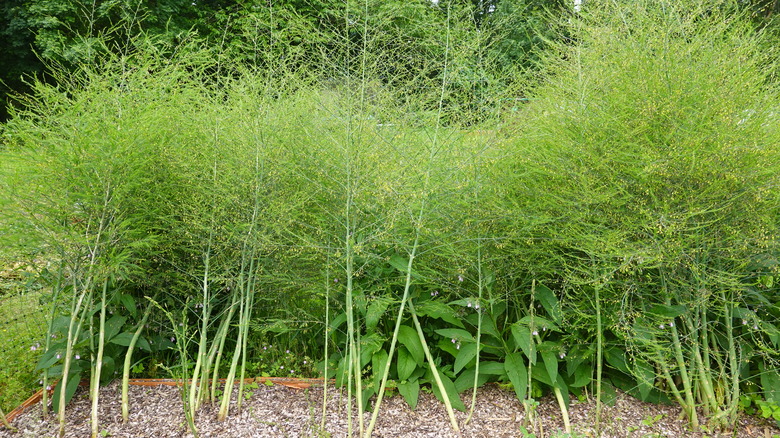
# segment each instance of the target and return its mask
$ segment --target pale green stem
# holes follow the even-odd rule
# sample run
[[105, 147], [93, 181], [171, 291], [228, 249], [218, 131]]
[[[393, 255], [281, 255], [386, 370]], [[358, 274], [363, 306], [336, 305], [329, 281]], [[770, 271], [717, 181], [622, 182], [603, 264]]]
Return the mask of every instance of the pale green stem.
[[729, 366], [731, 377], [731, 397], [729, 401], [728, 416], [727, 420], [731, 426], [736, 423], [740, 392], [740, 385], [739, 358], [737, 352], [737, 348], [734, 337], [733, 318], [733, 306], [731, 302], [726, 300], [725, 292], [721, 295], [724, 303], [724, 309], [726, 325], [726, 331], [728, 338], [729, 352], [728, 350]]
[[[554, 385], [553, 386], [553, 391], [556, 397], [557, 402], [558, 402], [564, 424], [564, 429], [565, 433], [570, 434], [571, 432], [570, 419], [568, 411], [564, 397], [562, 392], [560, 388]], [[541, 344], [542, 340], [540, 336], [536, 335], [535, 337], [537, 344]]]
[[599, 434], [601, 430], [601, 426], [600, 422], [601, 418], [602, 403], [602, 386], [603, 364], [603, 345], [601, 304], [600, 293], [601, 285], [595, 285], [595, 292], [596, 324], [597, 349], [596, 368], [596, 410], [595, 417], [596, 433]]
[[[527, 372], [528, 376], [526, 398], [523, 402], [526, 407], [527, 419], [527, 424], [535, 424], [536, 420], [536, 409], [528, 409], [532, 404], [532, 398], [531, 391], [533, 380], [533, 364], [529, 357], [528, 364], [528, 368]], [[532, 279], [531, 297], [529, 305], [529, 315], [533, 324], [535, 316], [535, 292], [536, 280]], [[529, 330], [529, 344], [532, 356], [535, 356], [535, 342], [533, 338], [532, 330]]]
[[207, 353], [207, 332], [210, 315], [209, 280], [209, 272], [210, 248], [206, 251], [204, 273], [202, 283], [202, 315], [200, 335], [200, 339], [198, 345], [198, 351], [194, 368], [191, 377], [191, 383], [189, 387], [188, 403], [190, 416], [194, 419], [196, 411], [199, 405], [199, 399], [198, 395], [200, 372]]
[[[353, 306], [353, 284], [352, 280], [353, 272], [353, 252], [351, 231], [348, 225], [346, 239], [346, 293], [348, 348], [348, 430], [351, 434], [351, 401], [352, 379], [355, 378], [355, 394], [358, 413], [358, 419], [360, 436], [362, 436], [364, 431], [362, 393], [362, 386], [359, 345], [356, 340], [356, 327]], [[349, 209], [351, 201], [351, 196], [347, 206], [347, 217], [349, 217]]]
[[473, 415], [475, 409], [478, 383], [479, 377], [480, 353], [481, 347], [481, 331], [483, 315], [482, 303], [483, 287], [482, 265], [481, 246], [481, 241], [477, 249], [478, 253], [477, 260], [478, 282], [478, 306], [476, 307], [478, 316], [478, 321], [476, 337], [476, 344], [477, 348], [476, 352], [475, 373], [474, 381], [472, 391], [472, 397], [471, 404], [468, 415], [464, 423], [465, 426], [469, 423]]
[[83, 302], [89, 291], [84, 288], [72, 309], [72, 318], [68, 327], [68, 332], [66, 346], [65, 359], [63, 365], [62, 377], [59, 384], [61, 388], [59, 396], [59, 407], [58, 411], [59, 427], [59, 436], [64, 438], [65, 430], [65, 417], [66, 391], [73, 353], [73, 346], [80, 330], [80, 324], [78, 316]]
[[247, 275], [247, 279], [244, 298], [246, 301], [245, 314], [243, 315], [243, 320], [239, 327], [241, 333], [241, 362], [239, 378], [239, 387], [237, 397], [237, 411], [240, 412], [243, 400], [246, 373], [247, 351], [249, 328], [254, 302], [254, 297], [256, 278], [256, 243], [252, 241], [253, 237], [254, 228], [257, 222], [260, 208], [260, 189], [262, 182], [259, 152], [256, 148], [255, 159], [255, 172], [254, 203], [252, 216], [249, 229], [244, 244], [244, 248], [242, 252], [242, 268], [245, 264], [247, 254], [249, 254], [249, 269]]
[[701, 315], [704, 311], [700, 305], [693, 311], [697, 316], [697, 325], [689, 319], [685, 319], [685, 324], [688, 330], [691, 341], [690, 350], [692, 351], [695, 364], [697, 368], [698, 375], [696, 380], [701, 386], [701, 391], [704, 403], [705, 414], [713, 414], [719, 410], [718, 404], [715, 397], [711, 379], [711, 375], [706, 372], [705, 368], [704, 359], [702, 356], [702, 346], [699, 342], [698, 326], [701, 321]]
[[[202, 309], [200, 335], [198, 345], [198, 350], [195, 363], [191, 377], [191, 383], [188, 389], [189, 394], [187, 403], [189, 408], [189, 415], [194, 420], [198, 408], [203, 397], [198, 395], [198, 390], [202, 387], [201, 377], [201, 369], [204, 365], [204, 362], [208, 360], [208, 340], [207, 333], [211, 312], [209, 284], [211, 247], [214, 238], [215, 220], [214, 212], [212, 210], [211, 222], [204, 260], [204, 268], [201, 289], [202, 293], [201, 298]], [[215, 184], [217, 180], [217, 163], [215, 161], [211, 175]], [[183, 370], [184, 374], [184, 380], [187, 381], [186, 370]], [[208, 379], [207, 375], [202, 378]]]
[[98, 348], [94, 371], [91, 383], [92, 402], [91, 411], [91, 428], [92, 438], [97, 438], [99, 429], [98, 416], [99, 386], [103, 360], [105, 337], [106, 296], [108, 285], [108, 279], [104, 279], [104, 282], [101, 297], [101, 304], [98, 339]]
[[568, 412], [562, 391], [558, 387], [554, 387], [554, 392], [559, 405], [564, 423], [564, 430], [566, 434], [571, 434], [571, 429], [570, 420]]
[[[385, 391], [390, 372], [391, 365], [398, 339], [398, 335], [403, 318], [404, 309], [408, 301], [412, 280], [411, 276], [413, 263], [418, 246], [419, 240], [419, 230], [418, 228], [409, 258], [406, 271], [406, 277], [403, 295], [402, 296], [399, 310], [396, 317], [395, 325], [388, 353], [388, 357], [383, 371], [381, 383], [379, 387], [370, 422], [366, 430], [366, 437], [370, 436], [376, 423]], [[422, 208], [419, 216], [422, 217]]]
[[240, 412], [242, 405], [244, 390], [246, 371], [247, 350], [248, 340], [249, 323], [251, 319], [254, 299], [254, 288], [255, 278], [254, 271], [255, 267], [254, 262], [254, 255], [250, 262], [246, 295], [246, 301], [245, 314], [240, 329], [242, 331], [241, 362], [239, 381], [239, 386], [237, 398], [237, 411]]
[[[235, 383], [235, 376], [239, 358], [240, 358], [243, 342], [243, 330], [239, 329], [230, 367], [224, 387], [220, 409], [217, 416], [217, 421], [224, 421], [228, 414], [230, 401]], [[246, 303], [244, 298], [246, 293], [246, 286], [242, 273], [239, 279], [240, 296], [239, 319], [239, 328], [246, 324], [244, 320], [245, 315]]]
[[[105, 194], [103, 207], [94, 239], [94, 244], [90, 248], [90, 257], [87, 272], [86, 279], [77, 302], [73, 305], [66, 343], [65, 357], [62, 370], [61, 389], [59, 396], [59, 408], [58, 412], [59, 428], [58, 435], [62, 438], [65, 433], [65, 406], [67, 391], [66, 391], [73, 354], [73, 347], [78, 337], [81, 327], [81, 321], [84, 319], [78, 317], [83, 302], [88, 292], [90, 297], [88, 301], [92, 302], [92, 285], [94, 270], [97, 262], [98, 250], [105, 229], [108, 207], [111, 197], [109, 189]], [[73, 281], [74, 291], [77, 290], [78, 283], [75, 271], [73, 274]]]
[[[696, 411], [696, 404], [686, 363], [685, 358], [679, 336], [679, 333], [675, 325], [671, 329], [675, 357], [682, 381], [685, 398], [684, 410], [689, 414], [689, 420], [693, 428], [698, 428], [699, 424], [698, 417]], [[671, 301], [669, 297], [669, 293], [664, 275], [661, 277], [663, 292], [666, 305], [671, 305]]]
[[0, 408], [0, 424], [1, 424], [9, 430], [14, 433], [18, 431], [15, 427], [11, 426], [9, 422], [6, 417], [5, 413], [2, 410], [2, 408]]
[[[413, 263], [419, 244], [423, 218], [427, 206], [425, 198], [423, 198], [417, 217], [415, 236], [407, 265], [404, 291], [397, 316], [387, 360], [375, 403], [370, 422], [367, 428], [365, 436], [370, 436], [377, 421], [386, 386], [398, 337], [398, 332], [402, 322], [405, 306], [408, 300], [412, 277], [411, 276]], [[438, 138], [447, 78], [450, 43], [450, 18], [451, 10], [448, 2], [447, 13], [447, 29], [445, 49], [445, 64], [443, 70], [441, 92], [439, 98], [437, 116], [437, 123], [433, 138], [423, 185], [425, 192], [429, 186], [433, 160], [438, 144]]]
[[687, 406], [686, 410], [689, 414], [689, 419], [693, 427], [697, 428], [699, 424], [695, 408], [696, 404], [691, 383], [679, 337], [679, 334], [676, 327], [672, 327], [672, 337], [676, 361], [680, 374], [682, 380], [685, 397], [685, 406]]
[[656, 362], [662, 368], [662, 372], [673, 395], [678, 402], [678, 403], [687, 413], [688, 407], [682, 395], [678, 389], [671, 374], [669, 367], [664, 359], [661, 355], [657, 353], [656, 358]]
[[320, 426], [321, 430], [325, 430], [327, 409], [328, 381], [328, 366], [329, 362], [328, 345], [330, 340], [329, 335], [330, 328], [329, 313], [330, 281], [330, 269], [330, 254], [328, 254], [328, 259], [326, 267], [325, 283], [325, 309], [324, 350], [323, 375], [323, 391], [322, 414]]
[[[48, 351], [51, 344], [51, 340], [53, 332], [53, 323], [57, 309], [57, 305], [59, 301], [59, 295], [61, 291], [61, 282], [63, 278], [63, 265], [61, 262], [53, 290], [52, 304], [50, 310], [46, 336], [44, 344], [44, 351]], [[42, 413], [44, 420], [48, 415], [48, 399], [49, 395], [46, 389], [48, 386], [49, 369], [47, 368], [43, 370], [42, 387], [42, 400], [41, 398]]]
[[[412, 300], [409, 300], [409, 310], [419, 338], [421, 342], [425, 355], [430, 367], [433, 376], [442, 397], [452, 427], [456, 434], [460, 435], [460, 430], [449, 397], [449, 395], [442, 381], [432, 355], [429, 349], [421, 326], [415, 312]], [[456, 398], [459, 395], [455, 394]]]
[[123, 422], [127, 422], [129, 418], [129, 401], [128, 397], [129, 377], [131, 369], [132, 360], [132, 356], [135, 347], [151, 312], [152, 307], [150, 304], [146, 309], [142, 318], [128, 346], [128, 349], [125, 355], [123, 372], [121, 401], [122, 407], [122, 414]]
[[235, 293], [233, 296], [228, 312], [227, 316], [223, 317], [217, 332], [215, 341], [212, 345], [208, 360], [213, 363], [213, 371], [211, 381], [211, 387], [209, 399], [213, 402], [216, 398], [216, 393], [218, 386], [219, 367], [223, 356], [224, 346], [232, 319], [235, 313], [235, 310], [238, 304]]

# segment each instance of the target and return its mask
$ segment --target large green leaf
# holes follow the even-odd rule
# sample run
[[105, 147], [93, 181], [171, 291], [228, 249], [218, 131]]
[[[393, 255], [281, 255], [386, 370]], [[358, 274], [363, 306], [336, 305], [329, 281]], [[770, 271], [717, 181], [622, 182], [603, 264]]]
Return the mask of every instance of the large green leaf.
[[[81, 373], [71, 373], [68, 377], [67, 382], [67, 386], [65, 390], [65, 401], [66, 405], [70, 402], [77, 389], [81, 379]], [[59, 410], [60, 402], [60, 396], [62, 389], [62, 380], [60, 380], [55, 387], [52, 399], [53, 410], [56, 412]]]
[[51, 345], [49, 348], [39, 359], [35, 369], [36, 371], [45, 369], [50, 367], [59, 361], [64, 355], [65, 343], [61, 342]]
[[70, 317], [66, 316], [58, 316], [53, 320], [51, 325], [52, 333], [59, 333], [67, 336], [68, 331], [71, 321]]
[[[390, 257], [389, 264], [398, 270], [403, 273], [407, 273], [409, 269], [409, 259], [401, 256], [397, 254]], [[416, 271], [412, 270], [411, 275], [412, 277], [417, 279], [421, 278], [419, 274]]]
[[582, 387], [591, 383], [593, 371], [590, 362], [579, 362], [578, 366], [574, 370], [574, 381], [570, 385], [571, 387], [576, 388]]
[[393, 300], [391, 298], [382, 296], [374, 299], [368, 307], [366, 313], [365, 320], [366, 326], [366, 330], [369, 334], [376, 330], [379, 321]]
[[396, 367], [399, 380], [407, 380], [415, 369], [417, 367], [418, 363], [412, 356], [405, 347], [398, 347], [398, 355], [396, 363]]
[[424, 351], [417, 331], [412, 327], [405, 325], [400, 325], [398, 333], [398, 341], [407, 348], [412, 357], [417, 364], [424, 364]]
[[412, 410], [415, 409], [417, 404], [420, 390], [420, 386], [419, 381], [415, 380], [413, 381], [403, 381], [398, 384], [398, 388], [399, 392]]
[[480, 374], [499, 376], [505, 374], [504, 364], [500, 362], [490, 361], [480, 362], [479, 370]]
[[557, 353], [553, 347], [546, 342], [545, 342], [540, 345], [539, 350], [541, 355], [548, 375], [551, 383], [554, 386], [558, 379], [558, 358]]
[[372, 366], [374, 382], [375, 387], [379, 388], [387, 363], [388, 358], [388, 354], [386, 350], [381, 349], [372, 356]]
[[559, 302], [553, 291], [541, 284], [538, 284], [535, 293], [535, 297], [539, 300], [549, 316], [556, 324], [560, 324], [562, 320], [562, 314]]
[[[109, 342], [117, 345], [124, 346], [128, 347], [130, 344], [135, 333], [129, 332], [123, 332], [112, 338]], [[136, 346], [148, 352], [151, 352], [151, 347], [148, 342], [143, 336], [139, 336], [136, 342]]]
[[604, 350], [604, 356], [607, 361], [610, 365], [623, 372], [627, 374], [631, 374], [627, 364], [625, 351], [620, 348], [616, 346], [614, 346]]
[[120, 332], [127, 319], [126, 317], [119, 315], [115, 315], [105, 322], [105, 340], [109, 341]]
[[348, 364], [347, 357], [345, 356], [340, 358], [336, 371], [335, 378], [336, 382], [336, 386], [340, 387], [346, 384], [348, 375]]
[[461, 329], [447, 328], [449, 329], [439, 329], [435, 330], [436, 333], [446, 338], [453, 339], [459, 342], [475, 342], [475, 338], [468, 331]]
[[682, 305], [665, 305], [659, 304], [652, 307], [648, 310], [649, 312], [666, 318], [673, 319], [677, 317], [687, 313], [688, 311], [687, 307]]
[[780, 405], [780, 372], [774, 367], [766, 367], [766, 366], [763, 360], [759, 363], [760, 380], [764, 397], [767, 401], [776, 403]]
[[488, 314], [483, 315], [481, 329], [483, 334], [487, 334], [492, 336], [499, 341], [503, 339], [502, 335], [498, 332], [497, 326], [492, 316]]
[[517, 323], [526, 325], [532, 329], [538, 331], [540, 334], [547, 330], [550, 330], [558, 332], [563, 332], [555, 323], [550, 320], [546, 318], [536, 315], [534, 316], [526, 316], [520, 319]]
[[647, 361], [640, 359], [636, 359], [634, 365], [634, 372], [633, 374], [637, 380], [640, 400], [647, 401], [650, 394], [654, 387], [654, 383], [656, 375], [654, 369]]
[[136, 304], [134, 299], [131, 295], [124, 293], [120, 294], [120, 300], [122, 304], [127, 310], [132, 317], [135, 318], [137, 314], [137, 309]]
[[456, 374], [458, 373], [476, 357], [477, 351], [477, 343], [468, 343], [466, 344], [462, 344], [455, 359], [454, 367], [453, 369]]
[[[475, 369], [473, 368], [469, 368], [460, 373], [456, 379], [454, 383], [457, 391], [460, 393], [470, 388], [473, 388], [474, 383]], [[477, 382], [477, 386], [480, 387], [484, 385], [488, 380], [490, 376], [483, 374], [480, 369], [480, 375]]]
[[531, 331], [527, 325], [518, 323], [516, 323], [511, 326], [510, 330], [517, 345], [519, 345], [526, 357], [530, 360], [531, 364], [535, 364], [537, 359], [536, 354], [536, 349], [535, 344], [532, 338]]
[[463, 328], [464, 326], [456, 311], [448, 305], [440, 301], [430, 300], [415, 306], [416, 315], [440, 319], [455, 326]]
[[363, 386], [362, 394], [363, 410], [367, 412], [371, 398], [371, 397], [375, 395], [378, 389], [375, 385]]
[[436, 344], [441, 351], [449, 353], [453, 358], [458, 356], [459, 351], [457, 348], [457, 344], [452, 342], [452, 340], [447, 338], [440, 338]]
[[[453, 381], [439, 370], [439, 376], [442, 382], [444, 389], [453, 408], [462, 411], [466, 411], [466, 408], [458, 393]], [[443, 403], [444, 399], [437, 384], [433, 384], [432, 387], [434, 395]]]
[[505, 358], [504, 366], [507, 375], [514, 388], [514, 390], [519, 400], [525, 400], [527, 391], [528, 380], [528, 376], [525, 363], [524, 362], [522, 356], [519, 352], [509, 353]]
[[379, 334], [375, 332], [361, 338], [360, 342], [361, 348], [361, 357], [360, 366], [364, 367], [371, 361], [374, 354], [375, 353], [382, 349], [383, 341], [384, 341]]

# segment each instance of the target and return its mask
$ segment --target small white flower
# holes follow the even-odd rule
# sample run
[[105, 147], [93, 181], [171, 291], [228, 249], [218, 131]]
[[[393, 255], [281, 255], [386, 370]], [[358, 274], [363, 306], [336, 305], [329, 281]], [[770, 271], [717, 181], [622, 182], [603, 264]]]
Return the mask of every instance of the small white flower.
[[78, 354], [76, 354], [75, 357], [76, 360], [79, 360], [80, 359], [80, 355]]
[[742, 321], [742, 325], [747, 325], [747, 320], [743, 319]]
[[754, 325], [753, 328], [754, 330], [758, 330], [758, 326], [756, 325]]
[[669, 327], [674, 327], [674, 322], [669, 322]]
[[286, 353], [289, 354], [290, 352], [290, 350], [286, 350]]
[[454, 339], [451, 339], [452, 344], [453, 343], [456, 343], [456, 339], [452, 338]]
[[464, 280], [464, 279], [462, 275], [458, 275], [458, 280], [459, 282], [463, 282]]
[[467, 307], [471, 308], [472, 306], [471, 302], [469, 302], [471, 301], [467, 302]]
[[307, 362], [305, 359], [303, 362], [304, 365], [308, 363]]
[[562, 359], [566, 357], [566, 354], [562, 352], [559, 354], [559, 358]]
[[532, 333], [532, 335], [536, 336], [538, 335], [538, 331], [536, 330], [535, 329]]
[[284, 369], [284, 366], [280, 366], [280, 369]]
[[664, 324], [660, 324], [659, 327], [659, 329], [664, 329], [665, 327], [665, 325]]
[[474, 307], [477, 311], [478, 310], [480, 309], [480, 305], [477, 303], [475, 303]]
[[56, 359], [60, 359], [61, 358], [61, 354], [59, 352], [56, 356]]
[[461, 345], [460, 344], [459, 342], [456, 346], [456, 349], [459, 350]]
[[546, 325], [545, 328], [544, 326], [542, 330], [544, 331], [548, 330], [547, 329]]

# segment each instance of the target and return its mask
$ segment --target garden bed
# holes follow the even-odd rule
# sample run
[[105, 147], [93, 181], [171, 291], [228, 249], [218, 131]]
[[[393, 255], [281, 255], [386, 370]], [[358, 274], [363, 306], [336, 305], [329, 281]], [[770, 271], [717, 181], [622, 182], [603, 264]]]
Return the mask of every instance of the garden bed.
[[[270, 437], [347, 436], [346, 398], [329, 387], [325, 431], [321, 429], [323, 387], [308, 384], [312, 382], [286, 379], [282, 384], [264, 385], [251, 389], [239, 414], [233, 409], [225, 422], [216, 422], [216, 408], [206, 405], [199, 411], [196, 422], [201, 437]], [[122, 424], [118, 381], [101, 389], [100, 408], [101, 434], [113, 437], [189, 437], [177, 387], [159, 383], [155, 386], [143, 386], [138, 382], [130, 387], [131, 412], [129, 422]], [[644, 403], [619, 392], [614, 406], [604, 406], [602, 437], [703, 437], [707, 436], [768, 437], [780, 434], [780, 430], [757, 418], [742, 417], [737, 432], [693, 432], [688, 430], [677, 406]], [[389, 397], [384, 402], [374, 435], [378, 437], [455, 437], [443, 406], [430, 392], [421, 392], [418, 407], [413, 412], [400, 396]], [[467, 415], [461, 412], [456, 413], [464, 437], [509, 437], [524, 436], [521, 430], [525, 416], [522, 406], [513, 393], [491, 384], [479, 390], [474, 416], [468, 425], [463, 425]], [[56, 436], [57, 426], [54, 415], [42, 421], [40, 404], [34, 404], [11, 421], [18, 430], [15, 434], [0, 427], [0, 437], [33, 437]], [[67, 437], [89, 436], [90, 404], [86, 388], [81, 387], [68, 408]], [[542, 399], [536, 411], [542, 430], [536, 429], [537, 436], [552, 436], [564, 427], [557, 406], [552, 396]], [[595, 402], [580, 402], [573, 399], [570, 412], [573, 429], [584, 436], [593, 436]]]

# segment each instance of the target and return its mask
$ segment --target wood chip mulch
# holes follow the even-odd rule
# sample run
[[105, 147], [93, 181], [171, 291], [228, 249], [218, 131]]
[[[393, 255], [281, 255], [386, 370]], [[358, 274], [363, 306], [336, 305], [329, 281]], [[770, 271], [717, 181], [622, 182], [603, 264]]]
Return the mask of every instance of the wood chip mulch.
[[[228, 419], [223, 422], [216, 421], [217, 406], [205, 405], [199, 410], [196, 423], [200, 437], [348, 437], [346, 397], [334, 388], [329, 388], [325, 428], [321, 430], [323, 387], [300, 389], [277, 385], [254, 388], [238, 413], [233, 405]], [[170, 386], [130, 386], [130, 421], [124, 425], [121, 416], [119, 385], [115, 382], [101, 389], [99, 414], [101, 437], [156, 438], [193, 437], [186, 427], [179, 390]], [[680, 417], [680, 409], [675, 406], [644, 403], [620, 393], [614, 406], [603, 406], [601, 437], [679, 437], [683, 438], [730, 437], [770, 438], [780, 430], [766, 420], [750, 417], [741, 418], [735, 431], [691, 431]], [[538, 438], [555, 436], [564, 426], [554, 397], [544, 397], [537, 408], [535, 427], [526, 424], [526, 416], [522, 406], [513, 393], [488, 384], [478, 391], [475, 413], [469, 424], [464, 424], [467, 413], [456, 412], [463, 437], [495, 438], [528, 436], [520, 428], [524, 426]], [[417, 408], [412, 411], [399, 395], [385, 398], [373, 437], [456, 438], [443, 405], [430, 392], [421, 392]], [[43, 418], [39, 403], [13, 419], [12, 425], [19, 430], [14, 433], [0, 427], [0, 438], [33, 437], [56, 437], [58, 428], [55, 417]], [[80, 388], [67, 409], [66, 437], [90, 437], [90, 402], [85, 388]], [[570, 408], [571, 426], [580, 436], [595, 437], [594, 428], [595, 401], [579, 402], [573, 399]], [[353, 436], [359, 436], [357, 420], [353, 415]], [[471, 401], [470, 392], [461, 396], [468, 408]], [[371, 413], [365, 413], [366, 425]]]

